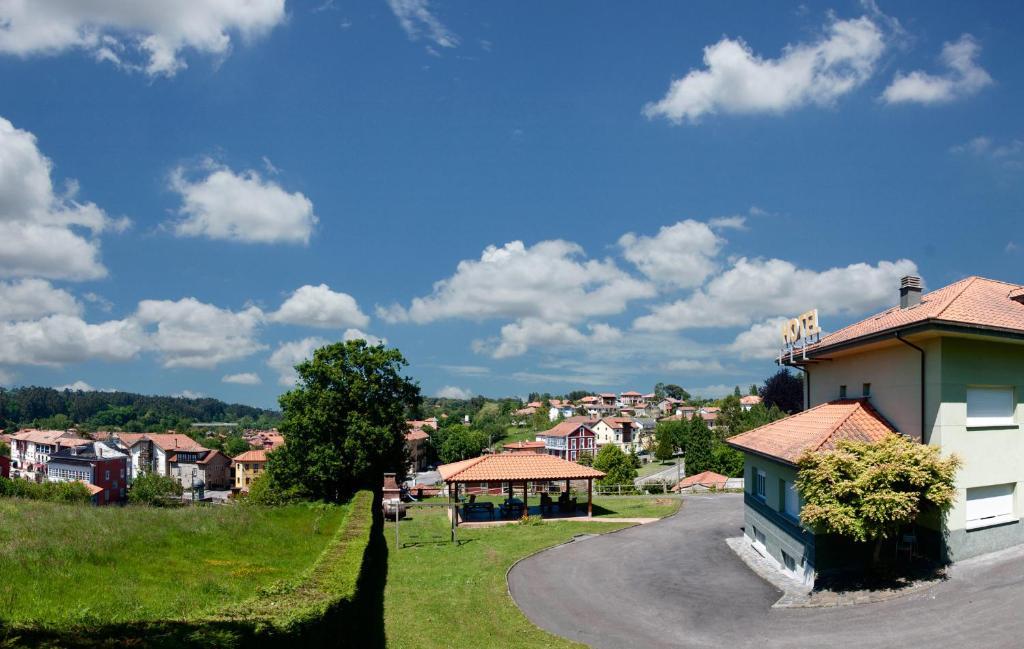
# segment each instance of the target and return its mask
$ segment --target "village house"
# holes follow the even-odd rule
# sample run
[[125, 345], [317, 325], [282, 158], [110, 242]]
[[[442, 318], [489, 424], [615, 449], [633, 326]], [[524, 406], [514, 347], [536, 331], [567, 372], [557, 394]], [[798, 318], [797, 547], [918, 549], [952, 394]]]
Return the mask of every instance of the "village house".
[[625, 408], [632, 407], [643, 400], [643, 395], [635, 391], [628, 391], [620, 394], [617, 403], [620, 408]]
[[554, 422], [561, 418], [568, 418], [574, 416], [575, 412], [575, 408], [570, 402], [563, 402], [556, 400], [551, 400], [551, 404], [548, 415], [550, 421]]
[[757, 395], [746, 395], [740, 398], [740, 403], [741, 407], [744, 411], [748, 411], [752, 409], [755, 405], [762, 403], [762, 398]]
[[66, 482], [77, 481], [89, 486], [93, 503], [97, 505], [105, 505], [124, 502], [126, 498], [128, 456], [104, 442], [78, 440], [80, 444], [61, 448], [52, 454], [47, 463], [47, 479], [51, 482]]
[[944, 456], [955, 452], [965, 462], [957, 475], [957, 499], [944, 521], [923, 519], [905, 533], [921, 553], [955, 561], [1024, 543], [1024, 498], [1024, 435], [1024, 286], [972, 276], [922, 296], [920, 278], [909, 276], [901, 279], [899, 305], [821, 338], [787, 350], [781, 361], [805, 372], [804, 412], [726, 440], [745, 454], [745, 536], [754, 547], [788, 571], [802, 578], [832, 567], [845, 556], [840, 543], [818, 536], [799, 523], [800, 499], [793, 486], [798, 456], [805, 451], [832, 448], [842, 439], [877, 440], [897, 432], [925, 444], [941, 447]]
[[546, 453], [545, 447], [546, 445], [544, 441], [519, 441], [503, 444], [503, 452], [522, 453]]
[[608, 444], [616, 445], [625, 452], [630, 452], [633, 447], [634, 439], [633, 434], [634, 430], [633, 419], [626, 417], [604, 417], [591, 425], [592, 430], [594, 431], [598, 448]]
[[421, 428], [411, 428], [406, 433], [404, 437], [409, 461], [409, 470], [413, 473], [423, 471], [427, 465], [427, 445], [430, 435]]
[[[180, 474], [172, 476], [172, 462], [170, 458], [180, 451], [196, 453], [210, 451], [187, 435], [176, 433], [113, 433], [110, 440], [117, 448], [126, 452], [129, 457], [129, 483], [144, 472], [151, 472], [166, 476], [171, 476], [180, 480], [184, 479]], [[186, 488], [191, 488], [191, 473], [183, 483]]]
[[249, 450], [233, 458], [232, 463], [232, 467], [234, 475], [234, 485], [232, 489], [243, 492], [247, 492], [255, 479], [265, 471], [267, 459], [267, 452], [263, 450]]
[[231, 460], [218, 450], [211, 450], [203, 448], [198, 449], [194, 448], [176, 451], [167, 457], [169, 475], [177, 480], [185, 490], [201, 487], [221, 490], [230, 489], [232, 484], [231, 477]]
[[595, 434], [593, 429], [586, 424], [573, 418], [573, 419], [561, 422], [549, 430], [537, 434], [536, 441], [545, 443], [545, 453], [575, 462], [581, 452], [588, 452], [592, 455], [596, 454]]
[[282, 445], [285, 441], [283, 436], [277, 429], [261, 430], [250, 429], [243, 432], [242, 437], [250, 446], [261, 448], [270, 451]]
[[29, 429], [11, 435], [11, 468], [23, 477], [40, 480], [44, 477], [47, 463], [52, 455], [61, 449], [88, 441], [71, 432], [65, 431], [43, 430]]

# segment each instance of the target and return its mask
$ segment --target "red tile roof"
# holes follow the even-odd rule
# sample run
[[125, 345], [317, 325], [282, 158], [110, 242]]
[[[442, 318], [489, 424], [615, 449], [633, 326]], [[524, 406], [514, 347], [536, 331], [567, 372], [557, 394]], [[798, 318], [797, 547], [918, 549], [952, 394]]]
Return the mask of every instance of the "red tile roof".
[[424, 431], [420, 429], [414, 429], [405, 434], [405, 441], [413, 441], [429, 439], [429, 434]]
[[472, 482], [479, 481], [494, 482], [516, 480], [553, 480], [599, 478], [604, 477], [604, 473], [588, 467], [550, 455], [521, 453], [503, 453], [483, 456], [440, 466], [438, 470], [445, 482]]
[[83, 480], [79, 480], [75, 481], [85, 486], [89, 492], [90, 496], [95, 496], [98, 494], [103, 492], [103, 488]]
[[561, 422], [552, 428], [546, 431], [538, 433], [539, 436], [554, 437], [564, 437], [574, 432], [581, 427], [588, 428], [582, 421], [568, 420]]
[[31, 442], [37, 444], [49, 444], [61, 446], [66, 446], [79, 444], [90, 441], [79, 437], [74, 433], [67, 431], [29, 429], [20, 431], [11, 436], [13, 440]]
[[518, 441], [504, 444], [502, 448], [509, 449], [528, 449], [545, 448], [545, 442], [541, 441]]
[[754, 405], [758, 404], [762, 402], [762, 398], [757, 395], [746, 395], [740, 398], [740, 403], [744, 405]]
[[866, 399], [847, 399], [829, 402], [727, 439], [726, 443], [742, 451], [747, 451], [777, 459], [789, 464], [795, 464], [803, 452], [834, 449], [837, 443], [842, 440], [872, 442], [879, 441], [889, 435], [897, 433], [896, 429], [872, 407]]
[[621, 396], [638, 397], [644, 396], [639, 393], [640, 392], [632, 391], [629, 391], [621, 393]]
[[165, 451], [203, 451], [207, 449], [187, 435], [174, 433], [118, 433], [117, 436], [126, 447], [131, 447], [143, 440], [149, 440], [156, 446]]
[[670, 490], [675, 491], [679, 491], [680, 489], [699, 485], [710, 488], [724, 489], [727, 483], [728, 477], [711, 471], [705, 471], [698, 474], [685, 477]]
[[233, 458], [233, 462], [267, 462], [267, 451], [262, 449], [257, 449], [244, 452]]
[[808, 353], [843, 343], [922, 323], [945, 323], [1024, 333], [1024, 303], [1018, 301], [1024, 290], [1022, 286], [976, 276], [972, 276], [923, 295], [920, 304], [906, 308], [894, 307], [823, 337], [820, 342], [807, 346]]
[[220, 457], [224, 458], [226, 461], [230, 462], [230, 458], [228, 458], [219, 451], [217, 450], [212, 450], [206, 454], [204, 458], [201, 459], [196, 463], [201, 464], [208, 464], [213, 461]]

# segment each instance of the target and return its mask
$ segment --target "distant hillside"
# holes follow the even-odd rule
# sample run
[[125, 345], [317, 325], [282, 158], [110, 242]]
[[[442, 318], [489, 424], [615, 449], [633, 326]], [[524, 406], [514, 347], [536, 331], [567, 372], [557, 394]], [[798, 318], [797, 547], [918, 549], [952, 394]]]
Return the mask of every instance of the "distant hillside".
[[184, 427], [193, 422], [226, 421], [256, 427], [270, 427], [281, 418], [278, 412], [240, 404], [229, 404], [213, 398], [192, 398], [144, 395], [126, 392], [76, 391], [61, 391], [47, 387], [21, 387], [8, 390], [0, 388], [0, 428], [9, 429], [30, 426], [63, 429], [75, 424], [86, 430], [117, 429], [142, 432]]

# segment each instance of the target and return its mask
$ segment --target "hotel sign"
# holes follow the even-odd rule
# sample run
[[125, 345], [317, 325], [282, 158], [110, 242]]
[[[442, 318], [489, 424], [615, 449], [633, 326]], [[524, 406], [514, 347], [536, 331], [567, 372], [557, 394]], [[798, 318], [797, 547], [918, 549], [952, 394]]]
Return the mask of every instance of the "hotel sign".
[[815, 339], [820, 335], [821, 331], [818, 321], [818, 313], [817, 309], [812, 309], [802, 314], [783, 323], [782, 330], [782, 335], [785, 347], [791, 351], [798, 343], [807, 344]]

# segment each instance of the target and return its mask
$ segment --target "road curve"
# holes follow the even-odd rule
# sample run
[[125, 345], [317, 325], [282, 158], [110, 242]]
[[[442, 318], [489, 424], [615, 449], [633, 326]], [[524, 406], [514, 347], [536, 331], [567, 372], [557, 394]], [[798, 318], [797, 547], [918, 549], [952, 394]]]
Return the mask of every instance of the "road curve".
[[957, 567], [948, 581], [920, 593], [887, 602], [831, 609], [771, 609], [781, 593], [749, 570], [728, 547], [723, 539], [739, 535], [742, 522], [742, 497], [738, 494], [687, 497], [679, 513], [665, 520], [556, 547], [519, 562], [509, 573], [509, 589], [517, 604], [535, 624], [555, 634], [601, 649], [747, 647], [759, 649], [821, 647], [965, 649], [971, 647], [1024, 648], [1024, 561], [1018, 558], [971, 562]]

